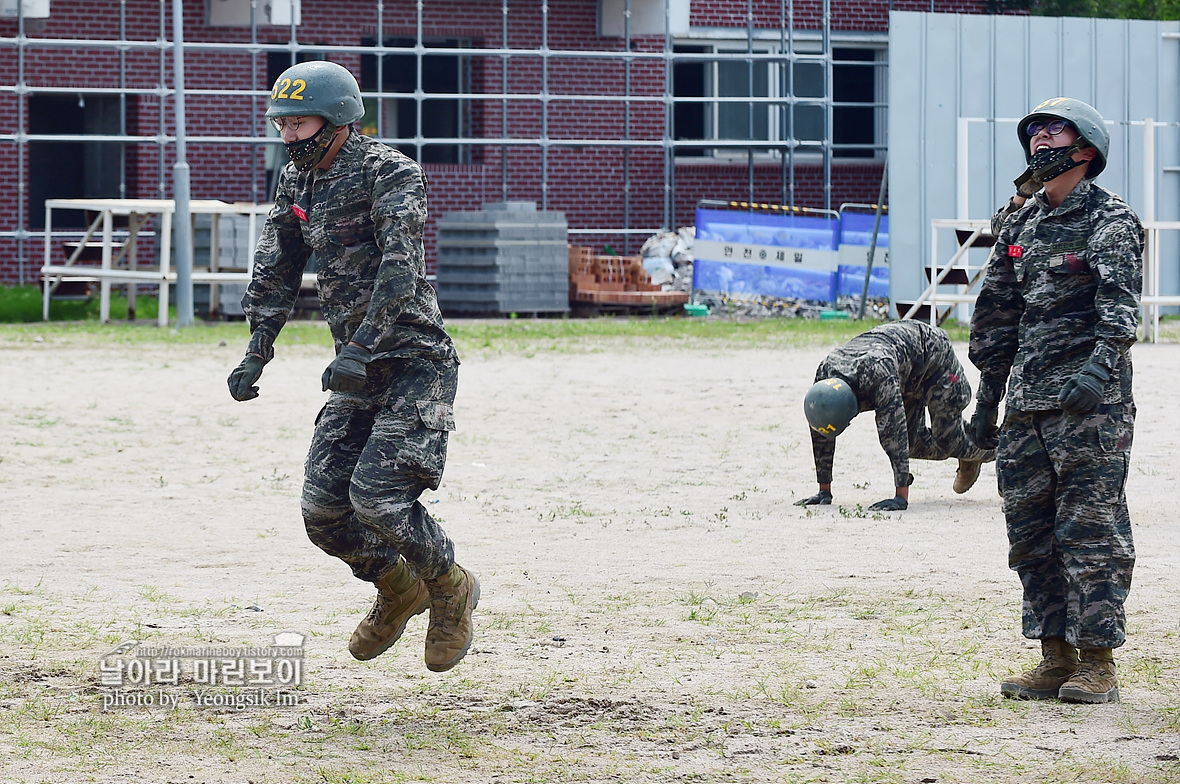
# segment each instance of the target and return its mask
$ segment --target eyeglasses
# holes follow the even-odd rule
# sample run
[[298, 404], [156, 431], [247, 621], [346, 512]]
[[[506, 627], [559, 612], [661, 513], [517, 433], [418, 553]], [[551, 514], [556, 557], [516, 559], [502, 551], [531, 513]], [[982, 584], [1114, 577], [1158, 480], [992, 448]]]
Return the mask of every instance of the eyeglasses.
[[1033, 137], [1039, 134], [1042, 130], [1046, 130], [1050, 136], [1054, 136], [1058, 135], [1070, 125], [1067, 121], [1058, 119], [1047, 122], [1039, 121], [1030, 122], [1026, 128], [1026, 132], [1029, 137]]
[[296, 133], [301, 125], [308, 121], [310, 118], [303, 116], [291, 116], [289, 117], [275, 117], [271, 118], [272, 125], [281, 133], [285, 127]]

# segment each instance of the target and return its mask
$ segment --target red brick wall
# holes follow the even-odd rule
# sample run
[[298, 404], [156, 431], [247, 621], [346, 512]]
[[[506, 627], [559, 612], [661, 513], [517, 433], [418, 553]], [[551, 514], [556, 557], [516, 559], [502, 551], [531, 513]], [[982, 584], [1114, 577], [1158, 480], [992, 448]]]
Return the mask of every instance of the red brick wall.
[[[888, 29], [888, 14], [890, 10], [968, 14], [986, 13], [986, 0], [936, 0], [933, 4], [927, 0], [833, 0], [830, 4], [831, 29], [843, 31], [883, 31]], [[692, 2], [690, 24], [697, 26], [746, 27], [747, 1], [743, 0], [729, 2], [714, 0], [710, 2]], [[793, 17], [795, 29], [822, 29], [823, 0], [794, 0]], [[776, 27], [780, 18], [780, 0], [753, 0], [754, 27]]]
[[[534, 200], [565, 212], [571, 227], [610, 226], [659, 227], [664, 219], [664, 159], [661, 147], [633, 148], [629, 154], [630, 184], [624, 182], [624, 154], [620, 146], [552, 146], [546, 155], [536, 146], [510, 146], [503, 161], [500, 146], [475, 148], [471, 165], [428, 165], [432, 216], [479, 207], [483, 202], [502, 200], [501, 166], [507, 164], [507, 199]], [[185, 82], [189, 93], [185, 98], [188, 136], [265, 136], [262, 98], [216, 94], [226, 88], [268, 90], [266, 55], [190, 48], [186, 60]], [[624, 101], [584, 102], [553, 100], [548, 107], [548, 132], [554, 139], [623, 138], [660, 142], [664, 128], [663, 101], [631, 102], [626, 123]], [[236, 201], [267, 200], [262, 145], [188, 142], [192, 197]], [[119, 87], [120, 64], [115, 50], [47, 48], [25, 52], [25, 81], [33, 86]], [[356, 45], [378, 34], [377, 3], [364, 0], [304, 0], [298, 38], [300, 45]], [[423, 36], [470, 39], [473, 48], [501, 46], [502, 5], [494, 0], [426, 0], [422, 26]], [[706, 162], [677, 166], [674, 226], [691, 225], [696, 202], [703, 197], [745, 200], [749, 194], [746, 163]], [[119, 38], [119, 0], [53, 0], [51, 19], [28, 21], [27, 34], [41, 38]], [[548, 43], [555, 50], [621, 51], [622, 39], [598, 37], [596, 0], [549, 0]], [[626, 67], [621, 61], [574, 57], [551, 59], [547, 78], [551, 93], [622, 95]], [[132, 146], [127, 158], [128, 197], [171, 197], [175, 147], [150, 139]], [[876, 201], [881, 174], [880, 164], [837, 162], [833, 168], [831, 203]], [[127, 132], [138, 136], [174, 135], [172, 98], [147, 94], [131, 99]], [[172, 53], [151, 46], [127, 51], [124, 64], [127, 86], [155, 90], [163, 72], [166, 85], [172, 85]], [[839, 30], [886, 31], [888, 0], [833, 0], [832, 27]], [[541, 0], [509, 0], [509, 47], [534, 49], [542, 44]], [[0, 141], [0, 232], [18, 229], [17, 157], [14, 143]], [[185, 7], [185, 42], [250, 42], [250, 29], [206, 26], [203, 1], [190, 0]], [[746, 28], [746, 0], [699, 0], [692, 5], [692, 25]], [[126, 38], [151, 43], [161, 39], [160, 0], [127, 0]], [[508, 105], [508, 135], [525, 139], [541, 133], [542, 111], [538, 100], [515, 100]], [[385, 0], [382, 23], [384, 36], [414, 36], [418, 26], [416, 1]], [[634, 61], [630, 70], [632, 96], [663, 97], [664, 62]], [[542, 83], [541, 59], [516, 56], [509, 65], [510, 92], [540, 91]], [[822, 170], [817, 164], [796, 166], [796, 205], [823, 206]], [[782, 169], [775, 163], [755, 167], [755, 201], [782, 202]], [[501, 129], [500, 101], [473, 101], [472, 117], [475, 136], [499, 136]], [[473, 92], [501, 91], [501, 59], [472, 57]], [[15, 282], [17, 275], [17, 241], [0, 238], [0, 282]], [[821, 25], [819, 0], [795, 0], [795, 26], [814, 29]], [[17, 102], [12, 93], [0, 93], [0, 135], [17, 133]], [[780, 0], [755, 0], [756, 26], [778, 26]], [[0, 49], [0, 85], [16, 84], [17, 58], [13, 49]], [[984, 0], [938, 0], [937, 11], [980, 13]], [[34, 280], [42, 258], [39, 238], [26, 243], [26, 280]], [[288, 29], [260, 26], [257, 40], [263, 43], [287, 43]], [[644, 239], [600, 236], [591, 241], [635, 250]], [[663, 37], [633, 39], [634, 51], [662, 52]], [[931, 10], [928, 2], [893, 0], [894, 10]], [[360, 55], [332, 55], [359, 76]], [[16, 21], [0, 20], [0, 38], [16, 35]], [[427, 260], [433, 260], [434, 219], [427, 227]], [[164, 37], [172, 38], [170, 6], [165, 4]]]

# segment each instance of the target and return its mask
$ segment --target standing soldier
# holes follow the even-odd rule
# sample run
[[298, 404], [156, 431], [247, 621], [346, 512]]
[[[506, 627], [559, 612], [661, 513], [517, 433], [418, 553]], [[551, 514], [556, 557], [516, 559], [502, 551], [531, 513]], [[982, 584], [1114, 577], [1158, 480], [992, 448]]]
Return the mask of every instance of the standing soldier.
[[352, 636], [348, 650], [360, 661], [377, 657], [398, 640], [410, 618], [430, 608], [425, 650], [426, 667], [441, 673], [462, 660], [473, 638], [472, 615], [480, 594], [476, 575], [455, 563], [452, 542], [417, 499], [426, 488], [437, 489], [443, 472], [449, 431], [454, 429], [453, 409], [459, 360], [425, 273], [422, 234], [427, 214], [426, 179], [418, 164], [391, 147], [359, 134], [350, 126], [365, 113], [358, 84], [345, 68], [329, 62], [304, 62], [285, 70], [275, 82], [266, 115], [281, 132], [292, 162], [285, 167], [256, 251], [252, 280], [242, 301], [252, 332], [246, 356], [229, 377], [230, 394], [239, 401], [258, 397], [255, 383], [274, 354], [273, 344], [295, 301], [305, 267], [314, 259], [321, 306], [334, 338], [337, 354], [322, 375], [323, 390], [332, 392], [317, 419], [306, 465], [302, 510], [308, 536], [319, 548], [347, 563], [356, 577], [376, 584], [376, 603]]
[[[1142, 276], [1143, 228], [1122, 198], [1092, 183], [1105, 166], [1109, 140], [1102, 116], [1088, 103], [1059, 97], [1043, 103], [1017, 124], [1029, 169], [1015, 182], [1020, 190], [1045, 188], [1004, 220], [990, 258], [972, 321], [969, 357], [982, 373], [971, 428], [977, 444], [998, 446], [997, 468], [1010, 544], [1009, 563], [1023, 583], [1023, 634], [1041, 640], [1043, 659], [1034, 669], [1002, 681], [1001, 694], [1011, 697], [1093, 703], [1118, 701], [1118, 689], [1112, 650], [1125, 642], [1124, 601], [1129, 591], [1135, 555], [1125, 493], [1134, 418], [1130, 348], [1136, 339]], [[997, 432], [998, 406], [1008, 386], [1004, 426]]]
[[[873, 511], [899, 511], [908, 508], [909, 486], [914, 480], [909, 470], [909, 459], [938, 460], [957, 457], [959, 464], [953, 488], [956, 493], [965, 493], [977, 480], [981, 463], [994, 459], [994, 451], [978, 449], [968, 439], [961, 414], [971, 401], [971, 389], [945, 331], [916, 320], [883, 324], [860, 335], [832, 351], [818, 367], [815, 382], [804, 399], [805, 414], [810, 426], [819, 493], [796, 502], [800, 506], [830, 504], [836, 438], [859, 412], [874, 409], [880, 442], [892, 464], [896, 496], [871, 505]], [[928, 410], [930, 426], [925, 425]]]

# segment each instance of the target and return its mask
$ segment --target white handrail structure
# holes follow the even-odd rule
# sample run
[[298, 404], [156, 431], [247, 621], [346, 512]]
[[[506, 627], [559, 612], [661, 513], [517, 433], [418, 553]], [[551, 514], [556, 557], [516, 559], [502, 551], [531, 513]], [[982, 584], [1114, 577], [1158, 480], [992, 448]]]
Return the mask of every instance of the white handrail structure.
[[[956, 212], [961, 216], [954, 219], [931, 219], [931, 255], [928, 268], [930, 284], [900, 318], [910, 319], [924, 303], [929, 306], [931, 323], [938, 323], [938, 304], [974, 304], [977, 295], [970, 291], [977, 284], [983, 269], [959, 262], [978, 237], [990, 229], [990, 220], [967, 219], [963, 215], [967, 208], [967, 188], [968, 156], [967, 129], [970, 122], [988, 122], [989, 118], [959, 117], [957, 128], [958, 149], [957, 154]], [[1142, 222], [1145, 232], [1143, 287], [1141, 298], [1141, 318], [1145, 338], [1155, 343], [1159, 337], [1160, 307], [1180, 306], [1180, 295], [1160, 295], [1161, 232], [1180, 230], [1180, 221], [1155, 221], [1155, 127], [1161, 124], [1148, 117], [1142, 123], [1144, 130], [1144, 185]], [[958, 247], [952, 257], [944, 264], [939, 263], [938, 238], [939, 229], [971, 230], [971, 236]], [[939, 292], [939, 287], [954, 268], [965, 270], [969, 281], [965, 290], [960, 293]]]
[[[940, 303], [957, 304], [966, 302], [974, 304], [975, 294], [952, 294], [939, 291], [949, 273], [956, 268], [964, 270], [972, 284], [984, 267], [974, 268], [967, 264], [960, 264], [961, 260], [977, 239], [990, 228], [990, 220], [942, 219], [933, 219], [931, 223], [931, 256], [928, 268], [930, 282], [925, 290], [901, 318], [905, 319], [912, 318], [923, 303], [930, 306], [930, 323], [936, 325], [938, 321], [937, 308]], [[963, 230], [971, 232], [967, 240], [960, 244], [949, 260], [944, 264], [939, 264], [938, 239], [939, 230], [947, 228]]]
[[[41, 269], [43, 289], [43, 319], [48, 321], [51, 293], [60, 281], [97, 281], [100, 285], [100, 321], [107, 322], [110, 317], [110, 291], [112, 283], [132, 283], [157, 284], [159, 301], [158, 324], [166, 327], [168, 322], [169, 285], [177, 282], [177, 272], [171, 266], [171, 233], [175, 202], [170, 200], [127, 199], [46, 199], [44, 263]], [[213, 284], [249, 282], [254, 248], [258, 238], [257, 217], [269, 213], [271, 204], [229, 203], [213, 200], [195, 200], [190, 202], [191, 214], [211, 214], [215, 220], [211, 230], [210, 270], [192, 272], [192, 282]], [[81, 248], [63, 264], [52, 264], [53, 214], [54, 209], [93, 211], [98, 214], [85, 235], [83, 243], [95, 234], [101, 223], [102, 262], [100, 266], [75, 266], [74, 262], [80, 254]], [[243, 271], [223, 271], [218, 269], [217, 218], [225, 214], [248, 215], [249, 221], [247, 269]], [[135, 265], [136, 240], [148, 217], [154, 214], [161, 216], [157, 266], [138, 270]], [[117, 252], [113, 220], [115, 215], [128, 217], [129, 223], [125, 246]], [[315, 273], [306, 273], [304, 279], [305, 284], [315, 284]], [[129, 269], [117, 266], [124, 256], [128, 259]]]

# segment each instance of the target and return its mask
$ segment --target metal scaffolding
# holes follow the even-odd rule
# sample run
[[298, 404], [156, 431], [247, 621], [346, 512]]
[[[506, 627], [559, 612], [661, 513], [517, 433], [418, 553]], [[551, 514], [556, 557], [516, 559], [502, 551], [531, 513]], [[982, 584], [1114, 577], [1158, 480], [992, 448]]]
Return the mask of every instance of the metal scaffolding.
[[[822, 172], [823, 203], [807, 206], [832, 209], [832, 157], [855, 153], [880, 162], [884, 155], [884, 33], [859, 39], [876, 50], [872, 60], [843, 63], [833, 57], [830, 0], [823, 0], [819, 29], [797, 30], [794, 0], [779, 0], [778, 19], [756, 23], [754, 0], [734, 0], [744, 11], [746, 28], [727, 28], [719, 44], [716, 29], [673, 31], [673, 0], [664, 0], [664, 35], [647, 33], [633, 34], [633, 5], [640, 0], [622, 0], [622, 38], [594, 38], [617, 43], [618, 48], [594, 50], [551, 48], [551, 9], [547, 0], [500, 0], [500, 33], [486, 35], [488, 46], [472, 47], [466, 40], [441, 43], [424, 32], [434, 4], [429, 0], [414, 3], [414, 40], [387, 45], [390, 1], [372, 0], [378, 34], [370, 45], [323, 44], [292, 14], [284, 42], [265, 42], [278, 28], [261, 24], [258, 2], [249, 2], [248, 40], [183, 40], [182, 55], [192, 62], [209, 53], [248, 54], [250, 88], [200, 85], [190, 72], [189, 106], [208, 96], [248, 98], [253, 116], [248, 135], [186, 134], [187, 144], [236, 144], [248, 147], [250, 199], [268, 201], [275, 183], [267, 174], [267, 147], [281, 153], [281, 140], [267, 134], [261, 113], [270, 90], [259, 81], [274, 56], [292, 63], [308, 58], [373, 58], [376, 87], [362, 86], [363, 97], [375, 107], [375, 137], [421, 156], [428, 149], [451, 148], [470, 158], [477, 149], [499, 161], [499, 191], [503, 200], [522, 189], [509, 164], [513, 155], [528, 151], [539, 158], [535, 195], [541, 209], [564, 209], [552, 196], [555, 150], [597, 149], [622, 151], [621, 225], [571, 225], [571, 234], [622, 237], [625, 246], [658, 230], [676, 228], [677, 167], [721, 157], [739, 166], [744, 152], [748, 203], [771, 201], [756, 190], [756, 167], [779, 164], [778, 202], [785, 207], [796, 208], [801, 163]], [[0, 240], [15, 238], [21, 284], [30, 279], [28, 242], [44, 234], [29, 227], [29, 144], [52, 142], [117, 143], [119, 151], [119, 196], [167, 196], [166, 160], [174, 155], [178, 136], [170, 132], [165, 104], [176, 98], [167, 58], [175, 49], [165, 2], [158, 2], [159, 30], [156, 40], [129, 38], [128, 15], [136, 0], [119, 0], [118, 38], [62, 38], [30, 34], [30, 20], [18, 13], [15, 37], [0, 37], [0, 58], [14, 52], [15, 71], [0, 77], [0, 98], [15, 96], [16, 128], [0, 130], [0, 146], [16, 145], [17, 228], [0, 231]], [[29, 98], [54, 94], [118, 96], [119, 133], [29, 133]], [[83, 78], [68, 84], [30, 84], [29, 59], [37, 54], [65, 50], [118, 56], [118, 86], [95, 86]], [[622, 64], [622, 93], [586, 94], [554, 91], [553, 69], [575, 60]], [[554, 105], [621, 106], [621, 133], [578, 136], [554, 131]], [[424, 66], [440, 57], [455, 58], [469, 71], [474, 63], [497, 71], [499, 92], [473, 91], [469, 72], [452, 91], [428, 91]], [[662, 206], [640, 211], [634, 201], [636, 155], [643, 151], [656, 153], [662, 165]], [[842, 65], [870, 67], [878, 90], [870, 100], [834, 101], [833, 69]], [[844, 107], [871, 111], [877, 132], [870, 141], [834, 143], [834, 113]], [[127, 194], [126, 151], [131, 145], [154, 147], [157, 169], [153, 195], [142, 181], [136, 194]], [[469, 123], [457, 123], [453, 133], [441, 134], [424, 121], [439, 101], [456, 102], [468, 120], [477, 109], [494, 120], [473, 133]], [[128, 133], [128, 99], [134, 95], [157, 111], [158, 125], [154, 134]], [[417, 66], [413, 89], [386, 89], [386, 59], [410, 57]], [[155, 85], [145, 86], [129, 77], [129, 56], [157, 56]], [[527, 12], [540, 15], [539, 36], [524, 46], [510, 46], [510, 34], [522, 38], [534, 28], [514, 28], [513, 19]], [[677, 70], [686, 68], [703, 75], [703, 95], [688, 95], [677, 87]], [[537, 106], [535, 132], [522, 132], [516, 106]], [[388, 107], [405, 105], [412, 101], [414, 122], [391, 124]], [[677, 109], [692, 116], [701, 133], [690, 139], [677, 126]], [[663, 114], [663, 134], [643, 132], [636, 119]], [[812, 75], [805, 91], [799, 83], [802, 72]], [[807, 133], [798, 127], [805, 116], [812, 118]], [[655, 72], [663, 89], [651, 89]], [[732, 131], [745, 127], [744, 139]], [[239, 27], [230, 37], [244, 38]]]

